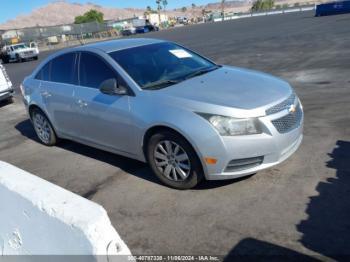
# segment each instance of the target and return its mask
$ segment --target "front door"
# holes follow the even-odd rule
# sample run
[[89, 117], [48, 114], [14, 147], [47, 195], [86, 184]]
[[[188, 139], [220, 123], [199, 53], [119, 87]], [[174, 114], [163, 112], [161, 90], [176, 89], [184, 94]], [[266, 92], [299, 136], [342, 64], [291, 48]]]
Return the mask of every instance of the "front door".
[[114, 151], [119, 151], [132, 153], [130, 146], [130, 139], [131, 135], [134, 131], [130, 114], [129, 105], [129, 96], [125, 95], [108, 95], [100, 92], [99, 87], [102, 82], [108, 79], [114, 78], [118, 79], [118, 76], [114, 69], [107, 64], [102, 58], [95, 54], [87, 52], [82, 52], [80, 57], [79, 70], [79, 81], [80, 85], [76, 87], [74, 96], [75, 102], [75, 108], [78, 118], [76, 119], [79, 127], [79, 139], [84, 140], [97, 145], [101, 145]]

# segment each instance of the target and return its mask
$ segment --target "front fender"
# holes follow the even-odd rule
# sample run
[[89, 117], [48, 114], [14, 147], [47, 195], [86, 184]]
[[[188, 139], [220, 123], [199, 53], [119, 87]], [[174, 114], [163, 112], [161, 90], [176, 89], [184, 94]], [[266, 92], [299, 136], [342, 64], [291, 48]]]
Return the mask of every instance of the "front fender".
[[[166, 127], [174, 130], [186, 138], [189, 143], [190, 143], [196, 152], [202, 164], [205, 175], [207, 175], [210, 171], [211, 167], [207, 166], [204, 159], [207, 157], [217, 158], [219, 162], [222, 154], [222, 149], [225, 147], [220, 136], [208, 121], [193, 111], [183, 108], [175, 106], [163, 106], [154, 102], [152, 106], [144, 107], [135, 104], [132, 108], [135, 117], [136, 131], [136, 140], [139, 145], [142, 145], [146, 132], [153, 127]], [[142, 146], [138, 146], [139, 150], [138, 155], [144, 156]]]

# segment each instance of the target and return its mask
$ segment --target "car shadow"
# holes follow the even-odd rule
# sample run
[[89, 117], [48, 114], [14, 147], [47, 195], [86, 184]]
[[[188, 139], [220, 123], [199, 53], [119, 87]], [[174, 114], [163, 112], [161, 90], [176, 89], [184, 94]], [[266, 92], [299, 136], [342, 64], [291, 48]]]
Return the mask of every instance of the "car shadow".
[[309, 219], [301, 221], [297, 226], [298, 231], [302, 233], [303, 235], [300, 241], [305, 247], [316, 252], [332, 258], [338, 261], [350, 261], [350, 142], [338, 140], [332, 153], [328, 154], [331, 159], [325, 164], [328, 168], [336, 170], [336, 177], [328, 179], [319, 183], [316, 188], [318, 195], [310, 197], [310, 201], [306, 210]]
[[1, 101], [0, 102], [0, 108], [13, 104], [13, 100], [6, 99]]
[[334, 151], [328, 155], [332, 158], [326, 164], [327, 167], [336, 170], [336, 177], [319, 182], [316, 189], [319, 194], [311, 197], [306, 210], [307, 219], [300, 222], [296, 225], [296, 229], [302, 234], [300, 242], [305, 248], [319, 254], [319, 257], [306, 255], [291, 249], [271, 243], [252, 238], [245, 238], [232, 248], [230, 252], [224, 258], [224, 262], [239, 261], [325, 261], [325, 256], [336, 261], [350, 261], [350, 142], [346, 141], [337, 141]]
[[299, 261], [316, 262], [323, 261], [314, 257], [308, 256], [299, 252], [278, 245], [263, 241], [252, 238], [245, 238], [238, 243], [224, 258], [224, 262], [241, 261], [245, 262], [246, 261], [272, 262], [289, 261]]
[[[161, 184], [158, 180], [152, 173], [148, 166], [142, 162], [125, 157], [105, 151], [88, 146], [73, 141], [62, 139], [60, 139], [56, 146], [69, 151], [103, 162], [107, 163], [120, 169], [126, 172], [146, 180], [154, 183]], [[29, 139], [33, 140], [38, 143], [41, 141], [38, 139], [30, 120], [28, 119], [16, 124], [15, 127], [21, 134]], [[142, 172], [139, 171], [142, 170]]]
[[[151, 182], [164, 186], [152, 172], [148, 165], [139, 161], [129, 158], [105, 151], [88, 146], [69, 140], [61, 139], [56, 146], [69, 151], [103, 162], [107, 163], [116, 167], [130, 174]], [[30, 120], [28, 119], [23, 121], [16, 124], [15, 128], [24, 136], [38, 143], [41, 143], [36, 134]], [[248, 177], [233, 180], [213, 181], [207, 181], [205, 180], [192, 190], [205, 190], [217, 188], [229, 185], [238, 182], [247, 178]]]
[[218, 188], [226, 186], [237, 183], [244, 180], [248, 179], [255, 174], [247, 176], [246, 176], [234, 179], [222, 180], [205, 180], [199, 184], [199, 185], [192, 189], [195, 190], [206, 190]]

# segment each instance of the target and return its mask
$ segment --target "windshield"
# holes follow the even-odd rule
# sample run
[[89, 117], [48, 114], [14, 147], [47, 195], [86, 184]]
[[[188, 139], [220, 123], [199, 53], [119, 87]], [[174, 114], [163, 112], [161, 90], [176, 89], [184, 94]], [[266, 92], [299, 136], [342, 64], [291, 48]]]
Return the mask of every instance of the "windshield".
[[15, 50], [28, 48], [29, 47], [24, 44], [19, 44], [21, 45], [14, 45], [13, 48]]
[[110, 53], [110, 55], [134, 80], [142, 89], [156, 89], [168, 86], [198, 75], [203, 74], [216, 69], [218, 66], [211, 62], [188, 50], [173, 43], [164, 42], [117, 51]]

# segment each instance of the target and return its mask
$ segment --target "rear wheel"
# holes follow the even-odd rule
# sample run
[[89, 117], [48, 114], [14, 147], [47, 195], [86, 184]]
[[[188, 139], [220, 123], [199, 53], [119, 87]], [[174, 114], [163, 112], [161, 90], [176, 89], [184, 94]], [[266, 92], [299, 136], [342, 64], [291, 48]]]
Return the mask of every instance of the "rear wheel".
[[200, 161], [191, 145], [181, 136], [174, 132], [168, 131], [164, 131], [152, 136], [149, 140], [147, 151], [147, 155], [150, 166], [155, 174], [164, 184], [177, 189], [189, 189], [195, 187], [203, 178], [203, 173]]
[[42, 111], [38, 109], [34, 109], [31, 115], [32, 120], [35, 131], [38, 137], [43, 144], [48, 146], [52, 146], [56, 144], [57, 138], [53, 128], [50, 122]]
[[5, 64], [9, 63], [9, 57], [6, 55], [5, 54], [2, 58], [3, 63]]

